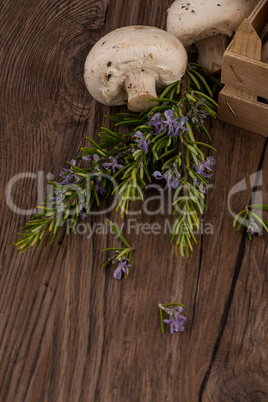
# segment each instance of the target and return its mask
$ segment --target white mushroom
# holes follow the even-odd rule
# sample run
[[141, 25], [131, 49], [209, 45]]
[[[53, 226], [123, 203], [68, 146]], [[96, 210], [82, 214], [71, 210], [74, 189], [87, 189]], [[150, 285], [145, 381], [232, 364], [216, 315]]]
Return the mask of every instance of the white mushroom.
[[184, 46], [189, 46], [194, 42], [198, 50], [199, 56], [198, 62], [212, 72], [221, 70], [223, 54], [227, 46], [230, 37], [242, 22], [250, 13], [254, 8], [259, 0], [190, 0], [188, 1], [176, 0], [171, 6], [168, 11], [167, 24], [167, 31], [171, 33], [175, 36], [182, 42]]
[[148, 99], [157, 97], [156, 87], [160, 88], [168, 85], [181, 79], [185, 71], [187, 64], [187, 52], [179, 40], [169, 33], [163, 30], [157, 28], [144, 26], [130, 26], [117, 29], [109, 33], [98, 41], [89, 52], [85, 62], [84, 77], [87, 88], [90, 93], [95, 99], [104, 104], [111, 105], [115, 105], [128, 104], [128, 108], [132, 111], [139, 112], [149, 109], [158, 103], [152, 102], [146, 102]]

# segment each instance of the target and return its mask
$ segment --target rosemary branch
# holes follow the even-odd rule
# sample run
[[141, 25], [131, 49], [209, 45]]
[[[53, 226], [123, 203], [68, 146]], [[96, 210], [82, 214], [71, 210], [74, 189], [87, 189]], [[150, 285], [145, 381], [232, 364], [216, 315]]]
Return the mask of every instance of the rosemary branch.
[[[143, 200], [143, 190], [146, 184], [154, 179], [166, 182], [163, 190], [174, 191], [173, 202], [175, 220], [171, 232], [171, 242], [175, 243], [182, 256], [189, 255], [189, 251], [193, 249], [192, 242], [197, 243], [194, 233], [196, 229], [200, 231], [199, 217], [205, 208], [205, 192], [215, 160], [211, 157], [207, 158], [201, 148], [216, 150], [206, 142], [195, 141], [196, 133], [204, 136], [210, 141], [210, 136], [203, 123], [207, 117], [216, 118], [217, 104], [213, 98], [220, 85], [218, 81], [203, 68], [192, 63], [188, 67], [186, 77], [186, 90], [182, 91], [179, 82], [170, 85], [156, 98], [158, 105], [147, 111], [140, 114], [124, 113], [106, 117], [114, 122], [115, 128], [121, 126], [131, 127], [131, 131], [123, 135], [102, 126], [99, 133], [100, 145], [87, 136], [91, 146], [81, 148], [82, 154], [68, 162], [70, 168], [61, 170], [61, 182], [49, 182], [53, 187], [53, 192], [43, 204], [37, 208], [43, 210], [33, 217], [22, 229], [25, 233], [18, 233], [22, 237], [14, 243], [22, 253], [35, 243], [39, 247], [46, 232], [51, 232], [50, 245], [54, 241], [58, 228], [68, 220], [73, 231], [79, 218], [84, 218], [89, 215], [92, 208], [100, 205], [100, 197], [108, 198], [115, 194], [117, 198], [117, 207], [121, 212], [121, 216], [128, 212], [129, 203], [138, 198]], [[82, 159], [86, 162], [87, 167], [78, 167], [77, 162]]]

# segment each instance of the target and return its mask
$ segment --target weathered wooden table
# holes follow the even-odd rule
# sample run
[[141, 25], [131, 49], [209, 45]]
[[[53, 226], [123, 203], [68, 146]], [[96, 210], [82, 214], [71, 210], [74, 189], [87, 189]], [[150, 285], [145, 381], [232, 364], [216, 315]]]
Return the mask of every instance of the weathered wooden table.
[[[100, 268], [105, 256], [100, 254], [102, 247], [117, 243], [113, 236], [81, 234], [68, 235], [62, 227], [53, 245], [29, 250], [21, 256], [11, 244], [17, 239], [16, 233], [30, 217], [16, 212], [16, 208], [29, 210], [37, 204], [38, 194], [52, 175], [56, 179], [66, 161], [77, 155], [87, 136], [97, 139], [98, 127], [109, 124], [104, 117], [105, 113], [118, 111], [99, 104], [88, 94], [83, 81], [83, 67], [85, 58], [92, 45], [103, 35], [120, 26], [139, 24], [165, 27], [166, 11], [172, 0], [136, 1], [109, 0], [37, 1], [29, 0], [3, 0], [0, 5], [1, 59], [1, 183], [2, 193], [1, 224], [0, 327], [0, 401], [181, 401], [264, 401], [268, 400], [267, 362], [267, 236], [248, 240], [245, 232], [232, 229], [232, 211], [237, 212], [250, 202], [252, 191], [267, 204], [267, 138], [218, 121], [208, 123], [212, 138], [212, 145], [217, 149], [215, 173], [207, 197], [208, 208], [203, 222], [213, 230], [197, 238], [199, 242], [189, 259], [176, 258], [174, 247], [170, 247], [168, 233], [146, 235], [133, 229], [130, 237], [135, 250], [131, 274], [127, 280], [115, 281], [112, 276], [113, 270]], [[187, 320], [184, 332], [172, 335], [161, 333], [158, 306], [159, 302], [184, 302]], [[170, 215], [166, 212], [155, 215], [139, 214], [139, 222], [151, 224], [157, 222], [163, 228]], [[91, 226], [104, 222], [107, 217], [120, 224], [120, 216], [114, 210], [105, 216], [93, 216], [86, 221]], [[157, 209], [158, 202], [154, 201], [151, 207]], [[132, 206], [132, 211], [137, 211], [140, 206]]]

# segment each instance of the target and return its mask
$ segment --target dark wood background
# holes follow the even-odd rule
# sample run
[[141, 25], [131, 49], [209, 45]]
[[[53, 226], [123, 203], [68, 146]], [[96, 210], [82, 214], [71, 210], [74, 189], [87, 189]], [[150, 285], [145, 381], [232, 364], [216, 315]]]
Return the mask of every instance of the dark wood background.
[[[132, 234], [129, 238], [135, 250], [132, 270], [128, 280], [115, 281], [112, 276], [113, 270], [100, 268], [105, 256], [99, 253], [103, 247], [118, 244], [113, 236], [95, 236], [89, 240], [86, 235], [67, 235], [65, 228], [61, 229], [52, 247], [45, 244], [38, 251], [34, 248], [20, 255], [11, 244], [17, 239], [16, 233], [29, 217], [15, 213], [8, 207], [5, 197], [6, 186], [15, 175], [25, 172], [53, 174], [56, 180], [65, 162], [78, 154], [81, 146], [85, 145], [85, 135], [96, 139], [99, 126], [110, 124], [104, 118], [105, 113], [119, 111], [99, 104], [88, 94], [83, 81], [83, 67], [86, 56], [92, 45], [103, 35], [120, 26], [142, 24], [165, 28], [166, 11], [172, 0], [155, 0], [151, 2], [118, 0], [2, 0], [0, 7], [1, 54], [0, 58], [1, 124], [1, 173], [2, 203], [1, 212], [0, 341], [0, 401], [188, 401], [268, 401], [267, 368], [267, 235], [249, 242], [245, 232], [233, 230], [228, 204], [228, 195], [231, 188], [245, 178], [246, 187], [231, 198], [231, 209], [237, 212], [251, 201], [250, 175], [262, 170], [262, 180], [253, 182], [267, 204], [267, 138], [218, 121], [207, 123], [212, 135], [212, 145], [217, 148], [217, 165], [207, 197], [208, 208], [204, 218], [213, 228], [213, 234], [199, 236], [199, 242], [189, 260], [176, 257], [174, 248], [170, 247], [168, 234], [150, 235]], [[184, 332], [172, 335], [161, 333], [158, 306], [159, 302], [184, 302], [187, 320]], [[37, 202], [37, 181], [25, 177], [13, 186], [12, 199], [22, 209], [34, 207]], [[113, 211], [106, 216], [91, 217], [86, 221], [91, 225], [104, 222], [107, 217], [120, 224], [120, 215]], [[139, 222], [164, 224], [169, 215], [142, 215]]]

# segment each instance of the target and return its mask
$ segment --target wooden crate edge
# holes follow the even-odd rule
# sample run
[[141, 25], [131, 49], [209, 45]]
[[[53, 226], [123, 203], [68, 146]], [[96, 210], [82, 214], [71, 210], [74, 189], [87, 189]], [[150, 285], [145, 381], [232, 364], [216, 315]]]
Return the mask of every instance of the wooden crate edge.
[[218, 119], [225, 122], [229, 123], [244, 129], [248, 131], [251, 131], [267, 137], [268, 137], [268, 105], [260, 102], [248, 99], [228, 91], [228, 87], [225, 86], [219, 94], [218, 103], [219, 103], [218, 114]]

